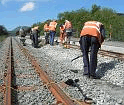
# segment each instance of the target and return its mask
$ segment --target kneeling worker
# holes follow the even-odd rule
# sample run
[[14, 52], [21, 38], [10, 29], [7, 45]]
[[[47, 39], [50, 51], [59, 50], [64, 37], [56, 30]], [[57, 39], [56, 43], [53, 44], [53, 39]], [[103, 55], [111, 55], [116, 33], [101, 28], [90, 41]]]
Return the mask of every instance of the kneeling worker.
[[[104, 26], [101, 22], [93, 21], [87, 21], [89, 22], [85, 22], [84, 25], [84, 26], [80, 34], [80, 47], [83, 54], [84, 70], [84, 75], [86, 75], [91, 78], [96, 79], [100, 77], [96, 76], [97, 59], [97, 55], [98, 51], [101, 46], [101, 45], [105, 38], [105, 31]], [[90, 61], [88, 55], [89, 49], [90, 46], [91, 48], [90, 57]]]

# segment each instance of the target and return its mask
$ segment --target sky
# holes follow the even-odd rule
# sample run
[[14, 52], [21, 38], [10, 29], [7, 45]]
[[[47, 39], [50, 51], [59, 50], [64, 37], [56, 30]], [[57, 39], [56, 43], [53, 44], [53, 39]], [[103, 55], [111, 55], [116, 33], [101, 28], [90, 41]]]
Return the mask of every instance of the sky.
[[10, 31], [19, 26], [30, 26], [34, 24], [34, 23], [46, 21], [48, 19], [57, 19], [58, 14], [61, 13], [68, 11], [77, 10], [81, 8], [89, 9], [90, 10], [93, 4], [95, 4], [102, 7], [112, 8], [114, 10], [119, 13], [124, 13], [124, 0], [0, 0], [0, 25], [2, 25], [9, 31]]

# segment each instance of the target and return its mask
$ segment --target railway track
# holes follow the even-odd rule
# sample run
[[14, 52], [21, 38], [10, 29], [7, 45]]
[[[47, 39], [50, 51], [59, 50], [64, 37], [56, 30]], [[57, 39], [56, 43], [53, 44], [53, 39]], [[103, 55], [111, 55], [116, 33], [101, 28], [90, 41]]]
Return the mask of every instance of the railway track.
[[[33, 55], [30, 49], [28, 52], [28, 50], [19, 44], [17, 40], [16, 42], [14, 38], [12, 44], [13, 46], [14, 47], [9, 47], [10, 45], [6, 46], [12, 50], [6, 51], [6, 55], [8, 55], [8, 57], [6, 57], [6, 60], [7, 64], [9, 64], [9, 57], [11, 54], [11, 61], [12, 67], [11, 65], [12, 70], [12, 81], [9, 83], [8, 83], [11, 79], [7, 80], [7, 79], [11, 73], [8, 70], [9, 66], [10, 65], [6, 65], [6, 69], [4, 73], [4, 80], [5, 82], [6, 79], [7, 83], [3, 82], [5, 84], [0, 86], [1, 93], [4, 93], [4, 104], [7, 105], [18, 105], [16, 104], [23, 105], [62, 105], [60, 104], [67, 105], [87, 105], [89, 104], [81, 100], [78, 100], [71, 95], [68, 94], [68, 87], [65, 83], [59, 84], [57, 84], [61, 82], [60, 81], [56, 79], [54, 75], [53, 76], [52, 72], [47, 70], [49, 65], [49, 63], [47, 64], [42, 64], [42, 61], [39, 62], [38, 57], [34, 56]], [[95, 81], [92, 83], [90, 84], [95, 84], [102, 88], [105, 86], [113, 86], [101, 80], [97, 80], [99, 81]], [[118, 56], [120, 56], [120, 58], [123, 58], [123, 56], [119, 54], [119, 55], [113, 56], [110, 54], [106, 53], [106, 55], [100, 52], [102, 55], [103, 56], [107, 56], [111, 55], [111, 57], [117, 58], [118, 60]], [[116, 92], [117, 94], [124, 88], [115, 88], [116, 91], [116, 89], [121, 90], [118, 92], [119, 91]], [[46, 70], [43, 68], [42, 70], [42, 65], [46, 65]], [[73, 48], [80, 48], [77, 46], [70, 46]], [[82, 88], [78, 88], [82, 93], [83, 94], [83, 91], [80, 89]], [[9, 96], [8, 93], [10, 93], [11, 97], [7, 97]], [[69, 87], [70, 88], [73, 90], [74, 87]], [[9, 91], [9, 88], [11, 92], [6, 92]], [[10, 54], [9, 52], [14, 52]], [[70, 74], [68, 75], [71, 75], [71, 71]], [[119, 59], [122, 60], [124, 60], [123, 59]], [[24, 57], [26, 56], [27, 58]], [[46, 59], [41, 59], [44, 60]], [[84, 86], [85, 88], [85, 83]], [[5, 95], [6, 93], [6, 97]]]
[[[65, 105], [90, 105], [87, 103], [83, 102], [83, 100], [77, 101], [79, 100], [73, 99], [68, 95], [58, 86], [56, 82], [49, 77], [41, 68], [41, 67], [35, 57], [30, 54], [28, 50], [23, 47], [18, 41], [12, 38], [10, 38], [10, 44], [8, 44], [8, 49], [6, 53], [6, 63], [4, 75], [4, 84], [0, 87], [3, 93], [4, 93], [3, 104], [6, 105], [29, 105], [27, 104], [36, 105], [60, 105], [58, 104]], [[45, 96], [44, 94], [41, 93], [45, 93]]]
[[101, 55], [110, 57], [115, 58], [121, 60], [123, 60], [124, 62], [124, 54], [110, 51], [101, 50], [97, 53]]

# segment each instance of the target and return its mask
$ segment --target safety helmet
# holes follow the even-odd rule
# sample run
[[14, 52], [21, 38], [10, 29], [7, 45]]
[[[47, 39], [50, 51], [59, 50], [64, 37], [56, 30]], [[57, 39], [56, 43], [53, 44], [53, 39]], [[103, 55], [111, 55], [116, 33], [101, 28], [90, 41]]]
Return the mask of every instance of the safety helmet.
[[65, 20], [65, 22], [68, 22], [68, 20]]

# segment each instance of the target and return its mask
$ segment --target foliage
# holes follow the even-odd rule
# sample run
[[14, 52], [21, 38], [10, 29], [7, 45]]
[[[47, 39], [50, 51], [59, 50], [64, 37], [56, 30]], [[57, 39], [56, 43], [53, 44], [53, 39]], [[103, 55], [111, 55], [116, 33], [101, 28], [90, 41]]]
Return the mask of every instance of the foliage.
[[8, 38], [8, 32], [6, 28], [2, 25], [0, 25], [0, 42], [2, 42], [7, 36]]
[[8, 32], [6, 28], [2, 25], [0, 25], [0, 35], [8, 35]]
[[7, 35], [0, 35], [0, 41], [1, 43], [4, 39], [8, 37]]
[[96, 5], [95, 3], [93, 6], [92, 4], [92, 8], [91, 13], [93, 14], [97, 11], [99, 11], [101, 7]]

